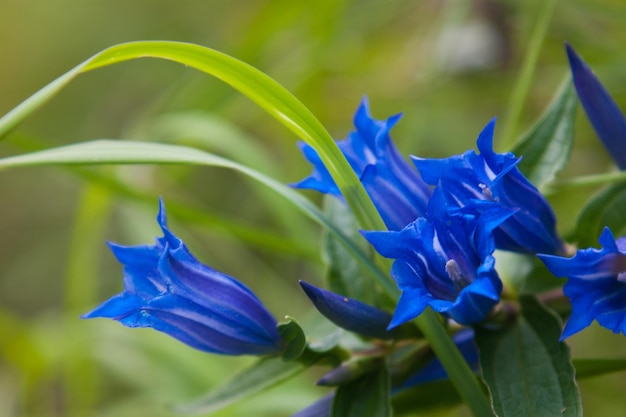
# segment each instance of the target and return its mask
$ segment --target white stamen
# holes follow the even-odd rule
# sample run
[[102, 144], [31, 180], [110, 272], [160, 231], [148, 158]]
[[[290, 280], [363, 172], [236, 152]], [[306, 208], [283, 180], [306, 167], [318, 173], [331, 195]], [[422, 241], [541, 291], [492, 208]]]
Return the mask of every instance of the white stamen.
[[493, 196], [491, 191], [489, 187], [486, 185], [481, 183], [480, 185], [479, 183], [479, 188], [481, 188], [483, 195], [489, 200], [493, 200]]
[[458, 264], [454, 259], [451, 259], [446, 262], [445, 266], [445, 270], [457, 290], [460, 291], [467, 285], [466, 281]]

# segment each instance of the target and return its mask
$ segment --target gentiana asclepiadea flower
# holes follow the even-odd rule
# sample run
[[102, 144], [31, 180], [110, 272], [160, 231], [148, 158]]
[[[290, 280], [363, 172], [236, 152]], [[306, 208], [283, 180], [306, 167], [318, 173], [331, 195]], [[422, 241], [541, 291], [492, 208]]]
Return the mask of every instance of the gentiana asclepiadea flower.
[[192, 347], [206, 352], [230, 355], [269, 355], [279, 353], [283, 346], [277, 327], [277, 322], [252, 291], [235, 279], [199, 262], [189, 251], [183, 241], [174, 235], [167, 227], [165, 208], [161, 200], [157, 220], [164, 235], [156, 239], [155, 244], [128, 247], [109, 243], [112, 252], [124, 267], [124, 290], [82, 317], [87, 318], [105, 317], [115, 320], [128, 327], [149, 327], [167, 334]]
[[538, 255], [550, 271], [558, 277], [568, 277], [563, 289], [564, 293], [571, 301], [572, 311], [563, 331], [561, 339], [565, 339], [589, 326], [595, 319], [602, 326], [611, 330], [616, 333], [620, 332], [626, 335], [626, 237], [615, 239], [610, 229], [605, 228], [599, 240], [602, 249], [591, 248], [578, 250], [574, 256], [570, 258], [546, 255]]
[[615, 162], [621, 170], [626, 169], [626, 118], [616, 103], [590, 68], [574, 50], [570, 45], [566, 43], [566, 50], [577, 94], [586, 114], [594, 129]]
[[[390, 129], [400, 120], [400, 115], [393, 116], [384, 121], [376, 120], [370, 116], [367, 102], [364, 98], [354, 117], [354, 123], [356, 130], [351, 132], [345, 140], [338, 141], [337, 144], [365, 188], [389, 230], [399, 230], [418, 217], [424, 215], [432, 188], [423, 182], [415, 168], [399, 153], [390, 136]], [[340, 197], [341, 193], [316, 151], [309, 145], [301, 143], [300, 147], [306, 159], [312, 164], [314, 169], [312, 175], [292, 186], [315, 190]]]
[[494, 230], [495, 245], [499, 249], [532, 254], [539, 253], [563, 254], [565, 247], [556, 230], [556, 218], [547, 200], [539, 191], [516, 167], [520, 159], [511, 153], [499, 154], [494, 152], [492, 145], [495, 123], [494, 119], [487, 124], [477, 139], [477, 146], [480, 153], [470, 150], [462, 154], [443, 159], [430, 159], [411, 157], [425, 182], [442, 188], [447, 202], [451, 206], [461, 207], [472, 204], [473, 200], [483, 200], [508, 209], [515, 209], [516, 213]]
[[444, 197], [442, 188], [437, 186], [430, 201], [426, 217], [419, 218], [400, 231], [366, 231], [362, 233], [380, 254], [395, 261], [392, 267], [391, 274], [402, 292], [389, 328], [391, 328], [418, 317], [427, 306], [464, 325], [475, 324], [485, 319], [499, 300], [502, 285], [495, 268], [493, 231], [516, 211], [478, 201], [471, 206], [461, 208], [449, 207]]

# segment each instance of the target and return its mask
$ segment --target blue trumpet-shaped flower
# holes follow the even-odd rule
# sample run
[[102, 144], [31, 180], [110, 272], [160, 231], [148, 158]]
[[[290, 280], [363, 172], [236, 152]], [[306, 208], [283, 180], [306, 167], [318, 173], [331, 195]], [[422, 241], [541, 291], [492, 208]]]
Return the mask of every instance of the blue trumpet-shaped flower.
[[565, 45], [577, 94], [591, 124], [601, 140], [618, 166], [622, 170], [626, 169], [626, 117], [586, 63], [581, 59], [570, 45]]
[[380, 254], [395, 261], [392, 267], [391, 274], [402, 292], [391, 323], [391, 328], [417, 317], [428, 306], [462, 324], [469, 325], [482, 321], [499, 301], [502, 284], [495, 270], [495, 260], [492, 254], [495, 248], [492, 232], [515, 212], [496, 205], [484, 204], [480, 201], [461, 209], [448, 208], [441, 189], [437, 186], [429, 204], [427, 218], [420, 218], [400, 231], [371, 231], [362, 233]]
[[595, 249], [591, 248], [577, 251], [574, 257], [568, 258], [545, 255], [538, 256], [555, 276], [569, 278], [564, 287], [564, 294], [569, 297], [572, 307], [572, 312], [564, 329], [561, 339], [567, 338], [585, 328], [595, 320], [602, 326], [611, 330], [616, 333], [623, 332], [626, 336], [626, 236], [615, 240], [611, 231], [606, 227], [599, 240], [603, 249]]
[[563, 252], [563, 244], [556, 231], [556, 221], [553, 211], [545, 198], [516, 167], [519, 161], [512, 153], [498, 154], [493, 151], [492, 144], [495, 122], [494, 118], [478, 136], [477, 144], [480, 154], [471, 151], [444, 159], [427, 159], [412, 157], [424, 180], [429, 184], [442, 186], [448, 205], [460, 207], [471, 205], [476, 200], [483, 200], [510, 209], [515, 209], [516, 213], [501, 224], [494, 232], [496, 247], [500, 249], [528, 253], [542, 253], [559, 254]]
[[104, 317], [116, 320], [128, 327], [150, 327], [167, 334], [192, 347], [207, 352], [231, 355], [250, 354], [254, 355], [275, 354], [281, 350], [283, 343], [278, 333], [276, 321], [252, 292], [240, 282], [197, 261], [189, 251], [183, 241], [178, 238], [167, 228], [165, 208], [161, 200], [157, 220], [164, 236], [156, 239], [156, 244], [126, 247], [113, 244], [108, 244], [116, 257], [124, 266], [124, 291], [106, 301], [94, 310], [81, 317], [86, 318]]
[[[398, 230], [425, 213], [426, 208], [431, 191], [429, 186], [421, 179], [417, 171], [402, 157], [392, 141], [389, 132], [399, 119], [400, 115], [393, 116], [385, 121], [379, 121], [372, 118], [369, 113], [367, 102], [364, 98], [353, 119], [356, 131], [351, 132], [345, 140], [338, 141], [337, 144], [363, 185], [390, 230]], [[294, 187], [311, 189], [341, 197], [341, 193], [316, 151], [308, 145], [301, 143], [300, 147], [305, 157], [314, 167], [313, 173]]]

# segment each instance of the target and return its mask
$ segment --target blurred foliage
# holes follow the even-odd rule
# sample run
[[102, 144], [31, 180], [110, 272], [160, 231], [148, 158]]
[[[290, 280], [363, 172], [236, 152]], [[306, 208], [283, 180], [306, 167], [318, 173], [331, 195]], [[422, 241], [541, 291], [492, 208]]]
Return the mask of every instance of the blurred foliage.
[[[322, 276], [319, 248], [319, 230], [280, 199], [233, 173], [212, 168], [145, 167], [31, 168], [0, 172], [0, 192], [3, 197], [0, 255], [0, 417], [83, 416], [170, 416], [170, 405], [198, 397], [250, 362], [246, 359], [208, 356], [150, 330], [129, 330], [109, 321], [82, 322], [77, 317], [121, 288], [121, 271], [104, 244], [107, 239], [125, 244], [148, 243], [158, 232], [154, 222], [159, 194], [177, 210], [170, 215], [171, 225], [199, 259], [246, 282], [270, 307], [276, 316], [306, 317], [310, 306], [296, 283], [299, 278], [315, 282]], [[539, 0], [512, 1], [480, 0], [385, 0], [296, 2], [255, 0], [226, 2], [211, 0], [153, 1], [3, 0], [0, 15], [0, 111], [2, 115], [42, 86], [96, 52], [119, 42], [146, 39], [162, 39], [192, 42], [218, 49], [258, 67], [292, 91], [325, 125], [339, 139], [349, 132], [353, 113], [363, 94], [368, 94], [374, 116], [380, 118], [402, 111], [405, 115], [392, 134], [403, 152], [437, 158], [472, 148], [478, 131], [496, 114], [506, 124], [510, 99], [531, 33], [543, 2]], [[98, 138], [118, 138], [190, 144], [235, 158], [289, 184], [310, 172], [296, 146], [285, 146], [284, 138], [293, 135], [230, 87], [195, 71], [166, 62], [146, 60], [122, 64], [84, 75], [0, 143], [1, 155]], [[558, 4], [549, 27], [515, 135], [519, 136], [545, 108], [568, 69], [562, 42], [568, 40], [593, 68], [622, 108], [626, 110], [626, 4], [620, 0], [572, 0]], [[311, 387], [314, 376], [305, 374], [281, 389], [281, 396], [265, 395], [229, 408], [219, 415], [287, 416], [327, 393], [325, 389]], [[621, 416], [626, 406], [624, 373], [582, 381], [583, 403], [588, 415]], [[580, 111], [576, 128], [576, 142], [564, 175], [605, 172], [612, 164]], [[624, 356], [625, 340], [595, 326], [571, 339], [573, 357]], [[564, 234], [572, 230], [579, 208], [597, 189], [592, 188], [551, 195]], [[449, 415], [464, 415], [462, 408]]]

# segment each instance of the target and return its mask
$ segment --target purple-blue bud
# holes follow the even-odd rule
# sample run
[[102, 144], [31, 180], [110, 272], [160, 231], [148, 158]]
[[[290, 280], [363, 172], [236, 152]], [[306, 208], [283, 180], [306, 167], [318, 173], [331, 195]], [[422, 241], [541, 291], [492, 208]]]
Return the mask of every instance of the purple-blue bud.
[[342, 328], [365, 336], [380, 339], [392, 339], [400, 336], [402, 332], [396, 331], [387, 331], [387, 327], [391, 321], [392, 317], [391, 313], [382, 310], [353, 299], [339, 295], [327, 290], [316, 287], [303, 281], [299, 281], [301, 286], [318, 311], [333, 323]]
[[623, 113], [590, 68], [573, 49], [570, 45], [566, 43], [566, 50], [577, 94], [591, 124], [599, 137], [617, 165], [622, 170], [626, 169], [626, 119]]

